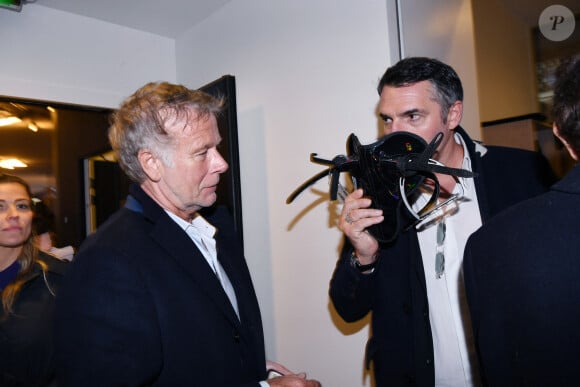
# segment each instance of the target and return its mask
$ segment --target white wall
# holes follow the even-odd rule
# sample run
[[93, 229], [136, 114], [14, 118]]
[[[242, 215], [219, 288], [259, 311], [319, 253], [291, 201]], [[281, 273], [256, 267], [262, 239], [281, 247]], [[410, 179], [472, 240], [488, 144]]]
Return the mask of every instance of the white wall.
[[11, 96], [104, 107], [117, 107], [120, 101], [146, 82], [161, 79], [172, 81], [176, 79], [175, 54], [175, 44], [174, 40], [50, 9], [37, 4], [27, 4], [20, 13], [4, 9], [0, 10], [0, 48], [2, 52], [0, 63], [0, 95]]
[[268, 356], [296, 370], [305, 370], [328, 386], [339, 387], [370, 385], [370, 380], [363, 378], [363, 353], [368, 333], [366, 325], [342, 323], [329, 306], [328, 285], [341, 243], [341, 235], [329, 213], [328, 182], [324, 180], [315, 186], [316, 191], [307, 191], [289, 206], [284, 200], [298, 185], [324, 168], [308, 161], [311, 151], [329, 159], [345, 151], [346, 137], [354, 131], [364, 143], [374, 141], [378, 134], [378, 124], [374, 113], [378, 99], [376, 88], [379, 78], [390, 63], [385, 1], [371, 0], [246, 0], [229, 2], [224, 8], [176, 41], [178, 81], [194, 88], [227, 73], [236, 76], [245, 248], [261, 306], [265, 326]]
[[452, 66], [461, 78], [464, 90], [464, 112], [461, 126], [475, 139], [481, 139], [481, 132], [478, 95], [473, 20], [471, 0], [406, 0], [400, 1], [402, 20], [403, 56], [426, 56], [436, 58]]

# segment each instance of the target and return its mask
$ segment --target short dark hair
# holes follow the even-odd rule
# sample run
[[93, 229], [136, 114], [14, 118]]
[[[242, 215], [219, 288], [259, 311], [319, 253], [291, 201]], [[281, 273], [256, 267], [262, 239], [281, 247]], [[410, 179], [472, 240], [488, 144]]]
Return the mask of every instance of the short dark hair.
[[452, 67], [436, 59], [424, 57], [410, 57], [401, 60], [391, 67], [386, 70], [379, 83], [377, 89], [380, 96], [384, 86], [399, 87], [408, 86], [423, 81], [428, 81], [432, 84], [434, 93], [433, 98], [438, 102], [441, 107], [441, 113], [443, 120], [446, 120], [447, 115], [451, 106], [457, 101], [463, 101], [463, 88], [460, 78]]
[[552, 116], [562, 138], [573, 148], [576, 153], [580, 154], [580, 56], [576, 56], [563, 62], [558, 68], [556, 74], [556, 81], [553, 98]]

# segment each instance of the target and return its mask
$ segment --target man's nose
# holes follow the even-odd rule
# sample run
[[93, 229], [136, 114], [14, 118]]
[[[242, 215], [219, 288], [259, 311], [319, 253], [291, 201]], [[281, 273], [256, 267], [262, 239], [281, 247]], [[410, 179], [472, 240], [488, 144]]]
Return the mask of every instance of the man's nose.
[[394, 120], [391, 125], [392, 130], [390, 131], [392, 132], [396, 132], [405, 131], [404, 126], [402, 122], [398, 120]]
[[404, 131], [404, 125], [403, 125], [398, 121], [394, 121], [389, 124], [390, 125], [385, 125], [383, 131], [385, 135], [396, 132]]
[[229, 167], [228, 163], [226, 161], [223, 157], [220, 152], [216, 152], [216, 159], [215, 157], [216, 166], [215, 168], [218, 173], [224, 173]]

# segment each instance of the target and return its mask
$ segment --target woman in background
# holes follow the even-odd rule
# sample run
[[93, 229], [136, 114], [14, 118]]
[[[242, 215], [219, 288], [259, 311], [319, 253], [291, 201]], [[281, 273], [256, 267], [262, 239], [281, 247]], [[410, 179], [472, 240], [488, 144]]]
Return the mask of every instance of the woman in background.
[[27, 183], [19, 177], [0, 173], [0, 299], [1, 303], [0, 312], [0, 386], [53, 386], [53, 375], [52, 316], [55, 293], [67, 267], [66, 263], [38, 250], [34, 244], [32, 224], [34, 214], [31, 191]]

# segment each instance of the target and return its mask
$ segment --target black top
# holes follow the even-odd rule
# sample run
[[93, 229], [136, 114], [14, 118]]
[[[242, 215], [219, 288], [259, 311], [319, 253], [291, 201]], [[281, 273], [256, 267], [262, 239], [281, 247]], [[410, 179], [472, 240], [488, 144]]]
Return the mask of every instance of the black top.
[[6, 317], [0, 308], [0, 323], [0, 386], [4, 387], [17, 386], [48, 386], [53, 378], [52, 318], [54, 302], [56, 292], [68, 266], [67, 262], [59, 260], [43, 252], [39, 252], [39, 259], [49, 267], [45, 276], [39, 264], [35, 264], [32, 270], [27, 276], [24, 283], [13, 304], [13, 313]]
[[20, 268], [20, 264], [18, 260], [15, 260], [12, 264], [5, 269], [1, 271], [0, 272], [0, 291], [1, 291], [10, 283], [15, 279], [17, 275]]

